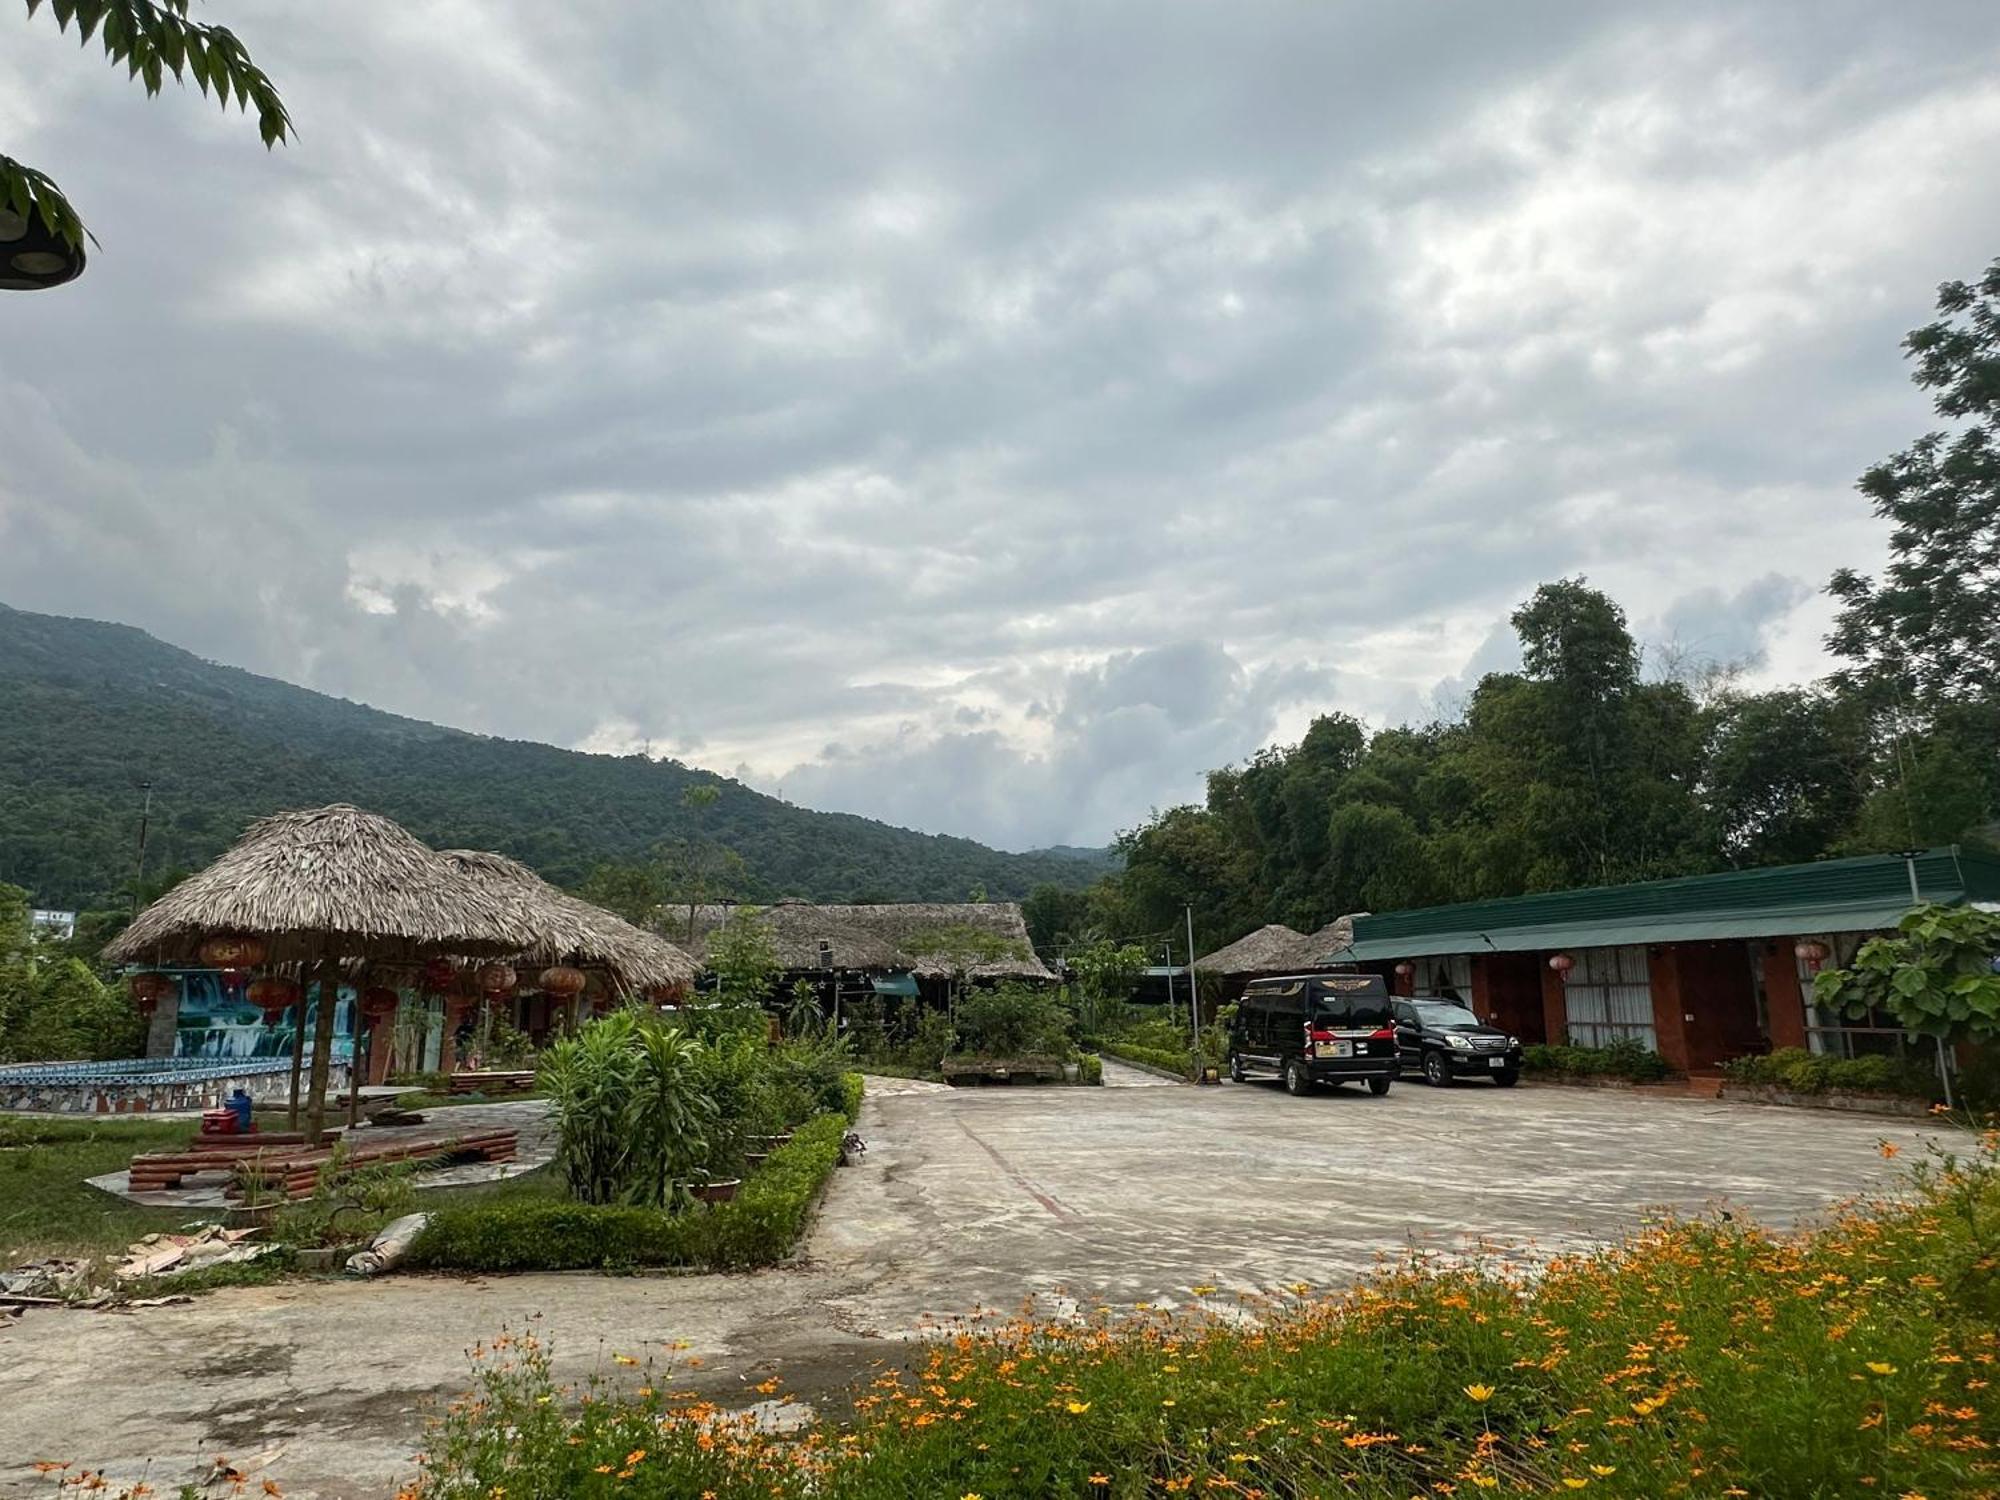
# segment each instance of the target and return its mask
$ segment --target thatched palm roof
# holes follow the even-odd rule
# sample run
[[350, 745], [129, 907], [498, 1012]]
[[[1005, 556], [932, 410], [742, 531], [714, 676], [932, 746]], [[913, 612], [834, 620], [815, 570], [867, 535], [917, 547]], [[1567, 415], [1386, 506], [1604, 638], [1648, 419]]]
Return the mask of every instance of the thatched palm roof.
[[967, 930], [983, 935], [988, 941], [1013, 945], [1012, 954], [971, 963], [965, 972], [973, 979], [1004, 978], [1051, 980], [1057, 978], [1034, 952], [1020, 904], [1015, 902], [832, 904], [817, 908], [828, 916], [877, 935], [913, 960], [911, 972], [928, 977], [942, 977], [956, 972], [961, 956], [938, 948], [939, 940]]
[[403, 961], [442, 951], [484, 957], [522, 951], [537, 939], [522, 913], [489, 889], [460, 878], [456, 869], [395, 822], [346, 804], [280, 813], [259, 820], [223, 855], [148, 907], [104, 951], [111, 962], [195, 963], [205, 940], [218, 935], [254, 935], [267, 942], [267, 962], [278, 964], [341, 956]]
[[1309, 967], [1345, 962], [1345, 952], [1353, 946], [1355, 938], [1354, 925], [1357, 918], [1369, 914], [1355, 913], [1341, 916], [1310, 934], [1306, 940], [1303, 954]]
[[[728, 921], [756, 920], [770, 933], [781, 964], [789, 970], [819, 967], [821, 941], [831, 944], [834, 966], [843, 969], [943, 977], [957, 973], [966, 956], [976, 959], [964, 969], [969, 978], [1054, 979], [1033, 952], [1019, 904], [1007, 902], [963, 903], [817, 904], [788, 899], [763, 908], [735, 907]], [[685, 906], [664, 906], [657, 917], [663, 928], [704, 960], [710, 936], [723, 924], [727, 909], [719, 905], [696, 905], [693, 914], [693, 939], [687, 940], [689, 909]], [[1015, 945], [1015, 952], [988, 959], [950, 952], [950, 938], [968, 931], [983, 935], [979, 949], [990, 949], [996, 942]]]
[[[908, 968], [908, 963], [894, 947], [871, 932], [828, 915], [827, 909], [798, 901], [782, 901], [767, 907], [698, 905], [694, 909], [692, 942], [686, 946], [705, 961], [711, 936], [726, 924], [756, 923], [769, 934], [780, 965], [786, 969], [805, 970], [820, 967], [821, 942], [831, 944], [833, 967], [850, 970], [894, 971]], [[678, 935], [687, 930], [688, 908], [684, 906], [663, 907], [661, 917], [668, 930]]]
[[1296, 968], [1310, 966], [1313, 961], [1308, 955], [1309, 938], [1284, 924], [1269, 924], [1197, 960], [1195, 966], [1197, 972], [1222, 977], [1283, 973]]
[[486, 851], [448, 850], [440, 856], [466, 880], [489, 891], [495, 899], [506, 903], [536, 935], [534, 941], [514, 956], [531, 965], [565, 963], [603, 972], [618, 990], [634, 994], [653, 987], [692, 983], [700, 969], [694, 960], [666, 940], [551, 885], [518, 860]]

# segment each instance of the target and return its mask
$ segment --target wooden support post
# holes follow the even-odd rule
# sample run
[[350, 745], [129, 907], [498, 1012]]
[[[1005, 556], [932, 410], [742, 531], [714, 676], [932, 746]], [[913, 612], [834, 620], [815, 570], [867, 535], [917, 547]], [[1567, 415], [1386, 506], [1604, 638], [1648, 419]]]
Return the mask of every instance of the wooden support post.
[[318, 1145], [325, 1127], [326, 1095], [331, 1057], [340, 978], [338, 961], [324, 958], [319, 965], [319, 992], [314, 1028], [314, 1049], [309, 1078], [306, 1133], [311, 1144]]
[[297, 1131], [299, 1123], [301, 1078], [307, 1016], [309, 987], [311, 980], [310, 968], [302, 968], [302, 977], [299, 989], [299, 999], [293, 1009], [293, 1035], [289, 1087], [289, 1100], [287, 1114], [287, 1131]]

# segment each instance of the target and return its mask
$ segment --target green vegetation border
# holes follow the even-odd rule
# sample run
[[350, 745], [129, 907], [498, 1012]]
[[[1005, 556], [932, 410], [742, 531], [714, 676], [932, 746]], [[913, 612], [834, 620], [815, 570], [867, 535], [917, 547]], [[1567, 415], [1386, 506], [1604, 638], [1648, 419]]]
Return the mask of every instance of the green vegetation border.
[[844, 1112], [824, 1114], [805, 1123], [747, 1179], [732, 1202], [673, 1213], [626, 1205], [603, 1206], [528, 1198], [477, 1203], [438, 1210], [412, 1246], [411, 1269], [499, 1271], [618, 1270], [657, 1267], [743, 1269], [772, 1265], [789, 1253], [803, 1233], [824, 1184], [841, 1159], [843, 1139], [860, 1106], [864, 1088], [859, 1074], [843, 1077]]

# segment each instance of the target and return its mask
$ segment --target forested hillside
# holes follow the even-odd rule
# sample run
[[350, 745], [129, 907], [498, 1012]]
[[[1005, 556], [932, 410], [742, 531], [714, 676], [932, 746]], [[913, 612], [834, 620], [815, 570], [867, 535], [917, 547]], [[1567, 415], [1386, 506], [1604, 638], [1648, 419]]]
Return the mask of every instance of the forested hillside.
[[1977, 283], [1941, 287], [1938, 319], [1905, 340], [1916, 378], [1948, 424], [1866, 472], [1858, 487], [1892, 529], [1888, 563], [1875, 577], [1843, 568], [1826, 585], [1841, 607], [1827, 644], [1841, 666], [1822, 682], [1745, 692], [1727, 670], [1649, 667], [1618, 603], [1576, 578], [1543, 585], [1514, 614], [1523, 670], [1484, 677], [1460, 719], [1374, 731], [1338, 712], [1317, 719], [1300, 742], [1211, 773], [1204, 804], [1170, 809], [1121, 840], [1127, 868], [1086, 893], [1044, 892], [1033, 905], [1038, 935], [1179, 938], [1184, 902], [1192, 902], [1203, 952], [1274, 920], [1308, 930], [1338, 915], [1938, 844], [1991, 845], [2000, 831], [2000, 313], [2000, 261]]
[[484, 847], [516, 855], [559, 884], [580, 886], [601, 866], [657, 860], [673, 849], [713, 850], [708, 886], [754, 900], [795, 893], [821, 899], [959, 899], [978, 888], [997, 900], [1022, 895], [1040, 881], [1074, 886], [1101, 874], [1105, 864], [1070, 852], [1006, 854], [965, 839], [924, 835], [858, 817], [809, 811], [671, 761], [602, 756], [469, 734], [382, 712], [203, 660], [130, 627], [20, 612], [0, 605], [0, 882], [22, 886], [43, 904], [89, 907], [112, 904], [132, 878], [142, 781], [154, 784], [148, 872], [197, 867], [226, 847], [253, 817], [276, 809], [348, 800], [397, 818], [435, 847]]

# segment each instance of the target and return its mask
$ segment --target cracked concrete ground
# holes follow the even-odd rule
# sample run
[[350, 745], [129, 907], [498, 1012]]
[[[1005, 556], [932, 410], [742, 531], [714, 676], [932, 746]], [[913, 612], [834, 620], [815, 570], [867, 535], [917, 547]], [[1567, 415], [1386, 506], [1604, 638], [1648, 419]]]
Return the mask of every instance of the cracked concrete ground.
[[[663, 1357], [678, 1339], [702, 1365], [682, 1378], [737, 1406], [758, 1399], [748, 1387], [781, 1370], [786, 1389], [813, 1400], [837, 1392], [938, 1320], [1042, 1298], [1044, 1306], [1184, 1302], [1196, 1283], [1235, 1291], [1342, 1281], [1408, 1246], [1560, 1249], [1605, 1239], [1659, 1208], [1746, 1210], [1770, 1222], [1792, 1223], [1893, 1175], [1875, 1148], [1884, 1137], [1910, 1147], [1929, 1129], [1919, 1123], [1582, 1090], [1400, 1087], [1382, 1101], [1350, 1089], [1294, 1100], [1273, 1086], [937, 1089], [885, 1081], [863, 1108], [867, 1157], [836, 1176], [800, 1264], [746, 1276], [544, 1275], [302, 1282], [220, 1291], [184, 1304], [129, 1313], [32, 1312], [0, 1335], [0, 1495], [46, 1493], [30, 1466], [37, 1458], [74, 1459], [164, 1488], [216, 1453], [298, 1497], [377, 1497], [413, 1473], [425, 1413], [466, 1387], [466, 1348], [503, 1328], [533, 1325], [555, 1342], [560, 1374], [625, 1374], [611, 1354]], [[1140, 1076], [1107, 1061], [1107, 1083], [1137, 1083]]]

